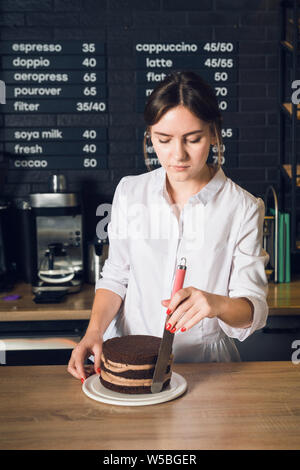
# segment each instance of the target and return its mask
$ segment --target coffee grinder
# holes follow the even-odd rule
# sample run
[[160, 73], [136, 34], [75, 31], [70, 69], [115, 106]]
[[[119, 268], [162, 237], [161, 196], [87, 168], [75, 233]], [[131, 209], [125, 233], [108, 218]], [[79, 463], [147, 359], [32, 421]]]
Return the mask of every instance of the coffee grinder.
[[78, 194], [67, 192], [65, 176], [61, 175], [52, 175], [51, 182], [52, 192], [29, 194], [29, 206], [26, 211], [30, 218], [31, 238], [32, 289], [36, 295], [34, 301], [38, 303], [60, 302], [66, 294], [80, 291], [83, 281], [83, 222], [81, 204]]

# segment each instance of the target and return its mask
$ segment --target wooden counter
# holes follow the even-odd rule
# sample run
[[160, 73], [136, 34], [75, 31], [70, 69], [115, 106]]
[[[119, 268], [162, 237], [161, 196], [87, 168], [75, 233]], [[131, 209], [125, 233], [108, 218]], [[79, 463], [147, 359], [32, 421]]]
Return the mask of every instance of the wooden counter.
[[174, 364], [174, 370], [184, 376], [188, 383], [188, 389], [183, 396], [169, 402], [147, 406], [127, 407], [105, 404], [92, 400], [83, 393], [80, 382], [69, 374], [64, 366], [0, 367], [0, 449], [168, 449], [190, 449], [300, 449], [300, 365], [294, 365], [290, 362], [248, 362], [242, 363]]
[[[0, 321], [15, 321], [70, 320], [76, 320], [89, 319], [93, 301], [95, 289], [94, 285], [88, 284], [84, 284], [80, 292], [66, 295], [62, 302], [54, 304], [37, 304], [33, 301], [34, 295], [30, 284], [20, 283], [10, 292], [0, 294]], [[15, 294], [21, 295], [21, 299], [10, 301], [4, 301], [3, 298]]]
[[299, 278], [289, 283], [280, 283], [276, 284], [272, 283], [269, 284], [269, 290], [267, 299], [269, 307], [269, 315], [300, 315], [300, 280]]
[[[94, 296], [94, 285], [85, 284], [79, 293], [71, 294], [67, 295], [62, 303], [54, 304], [37, 304], [32, 300], [34, 296], [30, 284], [20, 283], [12, 291], [0, 293], [0, 321], [13, 321], [54, 320], [80, 320], [89, 319]], [[276, 284], [270, 283], [268, 297], [269, 315], [300, 315], [300, 279], [289, 283]], [[14, 301], [4, 301], [3, 297], [14, 294], [19, 294], [21, 298]]]

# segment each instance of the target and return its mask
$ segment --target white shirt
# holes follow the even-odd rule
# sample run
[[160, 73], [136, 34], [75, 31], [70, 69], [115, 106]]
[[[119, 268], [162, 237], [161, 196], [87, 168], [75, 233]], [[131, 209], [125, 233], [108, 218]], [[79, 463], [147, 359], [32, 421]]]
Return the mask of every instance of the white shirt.
[[262, 248], [262, 234], [265, 209], [263, 200], [255, 197], [225, 176], [223, 169], [219, 169], [205, 187], [189, 199], [179, 214], [175, 211], [166, 188], [166, 170], [161, 167], [150, 172], [122, 177], [115, 191], [110, 221], [108, 225], [109, 253], [95, 287], [108, 289], [118, 294], [124, 300], [118, 313], [105, 332], [104, 340], [111, 337], [132, 334], [144, 334], [162, 337], [166, 318], [166, 308], [162, 306], [161, 300], [170, 299], [176, 268], [181, 258], [185, 256], [187, 268], [183, 287], [191, 286], [208, 292], [231, 297], [247, 297], [254, 305], [254, 315], [252, 325], [247, 328], [233, 328], [218, 318], [205, 318], [185, 332], [175, 333], [173, 345], [174, 362], [240, 361], [239, 354], [232, 338], [244, 341], [252, 332], [265, 326], [268, 313], [266, 298], [268, 286], [265, 269], [269, 256]]

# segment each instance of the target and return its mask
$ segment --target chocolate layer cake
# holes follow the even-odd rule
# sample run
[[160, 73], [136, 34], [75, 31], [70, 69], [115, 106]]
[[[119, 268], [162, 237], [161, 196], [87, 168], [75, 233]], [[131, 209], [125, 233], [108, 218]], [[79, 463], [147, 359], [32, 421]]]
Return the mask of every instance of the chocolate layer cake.
[[[106, 340], [103, 344], [100, 369], [101, 368], [100, 380], [103, 386], [117, 392], [129, 394], [142, 394], [151, 393], [152, 380], [160, 346], [161, 338], [153, 336], [143, 335], [127, 335], [129, 336], [117, 337]], [[169, 364], [167, 368], [164, 383], [162, 391], [169, 385], [171, 377], [171, 368], [173, 359], [173, 355], [171, 355]]]

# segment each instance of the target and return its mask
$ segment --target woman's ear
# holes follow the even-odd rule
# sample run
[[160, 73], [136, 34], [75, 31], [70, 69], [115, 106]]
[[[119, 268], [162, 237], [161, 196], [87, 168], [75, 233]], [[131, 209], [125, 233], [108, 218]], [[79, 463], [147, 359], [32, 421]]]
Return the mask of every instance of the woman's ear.
[[210, 124], [209, 130], [210, 130], [211, 141], [211, 145], [213, 146], [217, 144], [216, 130], [215, 129], [213, 125], [214, 124]]
[[212, 146], [217, 145], [217, 140], [216, 136], [212, 136], [211, 139], [211, 144]]

